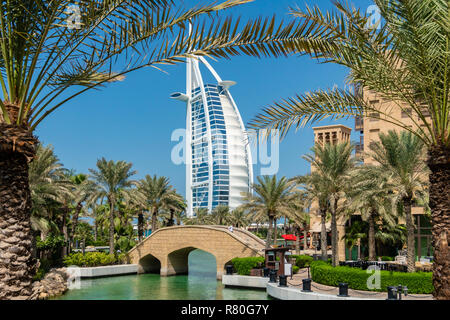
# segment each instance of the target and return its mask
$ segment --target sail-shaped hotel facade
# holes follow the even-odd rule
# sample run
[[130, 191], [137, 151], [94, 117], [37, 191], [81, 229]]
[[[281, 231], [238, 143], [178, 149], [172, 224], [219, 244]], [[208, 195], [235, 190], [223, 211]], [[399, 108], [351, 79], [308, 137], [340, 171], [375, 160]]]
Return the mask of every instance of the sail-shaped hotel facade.
[[[237, 83], [230, 81], [223, 81], [209, 63], [203, 57], [187, 58], [186, 93], [174, 93], [170, 97], [186, 103], [186, 181], [187, 217], [193, 217], [196, 208], [207, 208], [210, 213], [216, 206], [225, 205], [233, 209], [242, 204], [242, 192], [250, 192], [253, 175], [250, 146], [247, 134], [237, 106], [228, 89]], [[199, 66], [202, 62], [211, 73], [217, 83], [211, 84], [205, 84]]]

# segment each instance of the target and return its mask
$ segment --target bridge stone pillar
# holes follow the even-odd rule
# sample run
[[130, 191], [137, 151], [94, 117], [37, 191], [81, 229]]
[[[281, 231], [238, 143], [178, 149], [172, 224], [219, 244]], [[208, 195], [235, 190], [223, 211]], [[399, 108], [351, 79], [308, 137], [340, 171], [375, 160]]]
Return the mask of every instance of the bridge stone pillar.
[[160, 276], [167, 276], [184, 274], [188, 274], [188, 259], [189, 253], [195, 248], [185, 248], [173, 252], [169, 254], [165, 257], [161, 263]]

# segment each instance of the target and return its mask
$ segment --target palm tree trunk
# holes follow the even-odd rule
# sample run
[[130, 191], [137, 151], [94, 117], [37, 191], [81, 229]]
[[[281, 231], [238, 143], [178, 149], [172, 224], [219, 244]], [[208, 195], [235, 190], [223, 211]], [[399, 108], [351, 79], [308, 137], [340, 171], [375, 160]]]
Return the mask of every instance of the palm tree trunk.
[[431, 209], [432, 224], [433, 262], [433, 283], [434, 289], [433, 296], [439, 300], [450, 300], [450, 201], [450, 149], [443, 147], [434, 147], [429, 149], [427, 162], [431, 172], [429, 179], [430, 184], [429, 193], [429, 205]]
[[115, 249], [114, 242], [114, 232], [115, 228], [114, 219], [114, 200], [112, 199], [110, 199], [110, 214], [109, 237], [109, 250], [110, 254], [114, 254], [114, 247]]
[[156, 230], [156, 224], [157, 212], [157, 208], [154, 208], [153, 212], [152, 213], [152, 222], [151, 220], [152, 235]]
[[406, 225], [407, 233], [407, 266], [408, 272], [415, 272], [415, 251], [414, 230], [414, 226], [413, 219], [411, 211], [412, 202], [411, 197], [403, 199], [403, 204], [405, 212]]
[[32, 237], [30, 217], [31, 213], [31, 197], [28, 177], [29, 161], [35, 154], [34, 146], [37, 141], [27, 132], [12, 125], [0, 124], [0, 231], [0, 300], [9, 299], [28, 299], [31, 295], [31, 288], [32, 278], [36, 270], [36, 260], [32, 258]]
[[68, 252], [68, 248], [67, 246], [69, 238], [68, 236], [67, 223], [67, 216], [69, 212], [69, 207], [68, 209], [67, 205], [63, 205], [65, 206], [62, 209], [63, 214], [62, 216], [61, 233], [62, 231], [64, 238], [64, 245], [61, 249], [61, 256], [64, 257], [66, 256]]
[[328, 258], [327, 253], [327, 242], [326, 223], [326, 212], [325, 208], [320, 210], [321, 214], [321, 257], [323, 261], [327, 261]]
[[269, 222], [267, 234], [266, 244], [266, 248], [270, 248], [272, 244], [272, 238], [273, 220], [274, 220], [273, 215], [270, 214], [269, 217]]
[[375, 261], [376, 252], [375, 247], [375, 220], [374, 216], [375, 216], [374, 212], [370, 212], [369, 219], [368, 218], [369, 226], [368, 238], [369, 254], [369, 258], [367, 258], [371, 261]]
[[72, 225], [70, 234], [69, 249], [70, 252], [72, 245], [74, 241], [74, 237], [76, 229], [78, 222], [79, 215], [81, 211], [82, 207], [82, 203], [78, 203], [75, 210], [74, 214], [72, 218]]
[[97, 242], [98, 236], [98, 223], [96, 219], [94, 219], [94, 241]]
[[297, 227], [295, 229], [296, 242], [295, 243], [296, 253], [299, 254], [300, 254], [300, 229], [301, 228]]
[[138, 240], [140, 243], [143, 239], [143, 229], [144, 219], [143, 214], [141, 211], [138, 215]]
[[306, 255], [307, 243], [307, 232], [306, 230], [307, 226], [308, 225], [304, 224], [304, 229], [303, 233], [304, 237], [304, 252]]
[[332, 236], [331, 234], [332, 250], [332, 263], [333, 267], [336, 267], [338, 263], [337, 261], [338, 259], [338, 253], [337, 228], [337, 216], [336, 218], [337, 212], [338, 198], [335, 198], [334, 200], [332, 213], [331, 216], [331, 230]]

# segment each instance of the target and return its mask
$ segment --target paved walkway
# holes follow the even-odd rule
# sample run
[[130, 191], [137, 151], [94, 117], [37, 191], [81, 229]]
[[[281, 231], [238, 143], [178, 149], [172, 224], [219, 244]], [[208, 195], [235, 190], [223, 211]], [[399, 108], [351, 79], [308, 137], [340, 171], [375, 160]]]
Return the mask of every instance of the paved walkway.
[[[369, 299], [379, 299], [383, 300], [387, 299], [387, 292], [371, 292], [358, 290], [354, 290], [349, 288], [348, 291], [349, 296], [353, 297], [357, 297]], [[300, 269], [298, 273], [293, 276], [292, 279], [288, 276], [288, 286], [292, 288], [296, 288], [301, 289], [302, 279], [308, 278], [308, 268], [303, 268], [305, 269]], [[322, 293], [322, 294], [337, 295], [339, 291], [337, 287], [333, 287], [316, 283], [317, 282], [312, 281], [312, 291]], [[433, 300], [432, 295], [419, 295], [415, 294], [406, 296], [406, 298], [402, 293], [402, 300]]]

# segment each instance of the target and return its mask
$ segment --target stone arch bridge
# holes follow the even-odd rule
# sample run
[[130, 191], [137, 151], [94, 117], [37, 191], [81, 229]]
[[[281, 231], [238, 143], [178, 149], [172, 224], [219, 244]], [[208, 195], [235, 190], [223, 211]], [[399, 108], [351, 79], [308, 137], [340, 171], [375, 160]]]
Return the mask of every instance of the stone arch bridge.
[[217, 273], [217, 278], [221, 279], [226, 264], [235, 257], [264, 256], [265, 242], [250, 232], [236, 228], [231, 233], [226, 226], [213, 226], [193, 225], [191, 226], [176, 226], [159, 229], [146, 238], [129, 251], [130, 264], [138, 264], [138, 273], [160, 273], [161, 276], [167, 276], [179, 274], [186, 274], [188, 271], [188, 256], [190, 252], [196, 249], [200, 249], [213, 255], [216, 259]]

